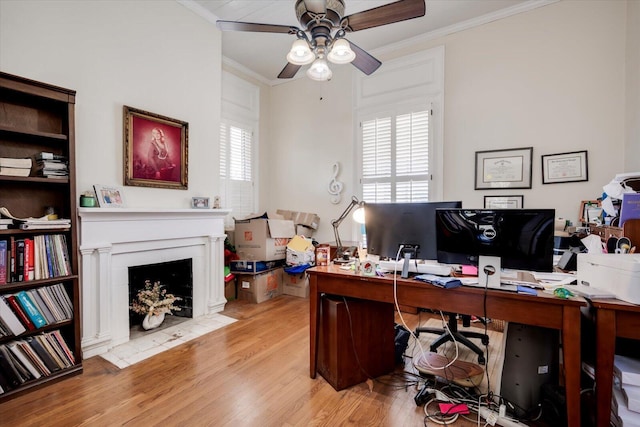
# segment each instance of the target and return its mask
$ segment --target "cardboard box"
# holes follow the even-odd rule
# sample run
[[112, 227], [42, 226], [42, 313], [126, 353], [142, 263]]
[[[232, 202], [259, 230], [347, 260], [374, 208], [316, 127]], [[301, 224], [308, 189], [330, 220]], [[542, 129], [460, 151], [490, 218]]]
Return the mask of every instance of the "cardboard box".
[[236, 280], [234, 279], [227, 282], [225, 282], [225, 297], [228, 301], [236, 299]]
[[309, 298], [309, 280], [308, 275], [304, 273], [292, 275], [293, 274], [283, 273], [283, 293], [286, 295], [290, 295], [305, 298]]
[[253, 275], [249, 275], [241, 274], [237, 275], [238, 285], [238, 300], [246, 300], [255, 303], [260, 303], [278, 296], [282, 295], [283, 291], [283, 269], [282, 267]]
[[640, 254], [601, 254], [581, 253], [577, 255], [577, 280], [578, 284], [586, 285], [609, 292], [621, 300], [636, 304], [640, 304]]
[[277, 210], [276, 213], [280, 215], [285, 219], [293, 221], [295, 225], [301, 225], [305, 226], [314, 230], [318, 229], [320, 219], [318, 215], [314, 213], [307, 213], [294, 211], [284, 210]]
[[293, 221], [289, 220], [257, 218], [259, 219], [235, 220], [235, 244], [237, 253], [240, 258], [244, 260], [249, 260], [270, 261], [274, 260], [285, 259], [286, 255], [286, 246], [289, 241], [295, 234], [295, 229]]

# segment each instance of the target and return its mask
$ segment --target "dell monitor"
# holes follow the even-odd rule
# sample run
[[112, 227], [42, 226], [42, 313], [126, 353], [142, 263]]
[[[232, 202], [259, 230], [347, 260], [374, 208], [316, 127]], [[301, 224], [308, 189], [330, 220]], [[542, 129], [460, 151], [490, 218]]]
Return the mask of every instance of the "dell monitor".
[[460, 208], [463, 204], [459, 201], [442, 201], [440, 202], [391, 203], [366, 203], [364, 207], [365, 211], [365, 228], [368, 254], [369, 253], [392, 259], [400, 257], [404, 259], [402, 277], [408, 277], [409, 259], [435, 260], [437, 256], [436, 243], [435, 217], [437, 208]]
[[449, 264], [478, 265], [479, 256], [488, 256], [499, 257], [502, 268], [543, 272], [551, 272], [553, 267], [554, 221], [555, 213], [554, 209], [440, 209], [436, 212], [437, 262]]

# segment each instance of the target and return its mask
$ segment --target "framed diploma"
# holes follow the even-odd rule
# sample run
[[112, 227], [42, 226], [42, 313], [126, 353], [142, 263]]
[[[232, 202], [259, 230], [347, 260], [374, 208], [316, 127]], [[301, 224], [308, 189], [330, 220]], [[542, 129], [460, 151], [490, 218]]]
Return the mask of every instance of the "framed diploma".
[[506, 195], [504, 196], [484, 196], [484, 209], [518, 209], [523, 208], [523, 195]]
[[475, 189], [530, 189], [532, 178], [532, 147], [525, 148], [483, 151], [479, 151], [475, 153]]
[[588, 181], [588, 162], [587, 151], [572, 152], [546, 155], [541, 156], [542, 160], [542, 168], [543, 184], [563, 183], [572, 182]]

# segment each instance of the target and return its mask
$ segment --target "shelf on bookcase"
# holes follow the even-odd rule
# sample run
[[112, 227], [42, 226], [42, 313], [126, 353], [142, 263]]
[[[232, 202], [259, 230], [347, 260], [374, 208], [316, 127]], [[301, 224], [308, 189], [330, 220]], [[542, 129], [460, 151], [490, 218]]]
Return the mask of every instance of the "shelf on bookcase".
[[12, 282], [0, 285], [0, 292], [5, 293], [40, 287], [54, 284], [62, 282], [66, 282], [78, 279], [79, 275], [69, 275], [65, 276], [59, 276], [52, 278], [44, 279], [32, 280], [17, 282]]
[[58, 133], [46, 132], [39, 131], [26, 128], [18, 128], [4, 125], [0, 125], [0, 134], [10, 134], [14, 137], [18, 137], [18, 138], [26, 136], [32, 139], [37, 138], [45, 140], [50, 140], [66, 142], [68, 139], [67, 135]]
[[30, 389], [42, 386], [42, 385], [61, 380], [71, 375], [77, 375], [83, 373], [83, 368], [82, 364], [77, 364], [72, 367], [61, 370], [54, 373], [49, 376], [34, 380], [30, 380], [16, 389], [11, 390], [0, 395], [0, 403], [5, 400], [15, 397], [30, 390]]
[[32, 176], [26, 177], [14, 176], [0, 175], [0, 181], [7, 181], [29, 183], [33, 183], [40, 184], [44, 183], [48, 184], [57, 185], [65, 184], [68, 185], [69, 181], [68, 177], [62, 178], [52, 178]]

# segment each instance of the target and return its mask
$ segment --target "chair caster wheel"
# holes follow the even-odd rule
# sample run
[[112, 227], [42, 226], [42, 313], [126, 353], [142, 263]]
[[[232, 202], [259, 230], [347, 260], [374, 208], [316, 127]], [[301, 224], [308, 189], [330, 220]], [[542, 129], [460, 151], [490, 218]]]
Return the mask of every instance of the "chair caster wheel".
[[486, 365], [486, 361], [484, 357], [482, 356], [478, 356], [478, 364], [481, 365]]
[[487, 345], [489, 344], [489, 337], [487, 336], [485, 336], [481, 338], [481, 340], [482, 344], [486, 346]]

